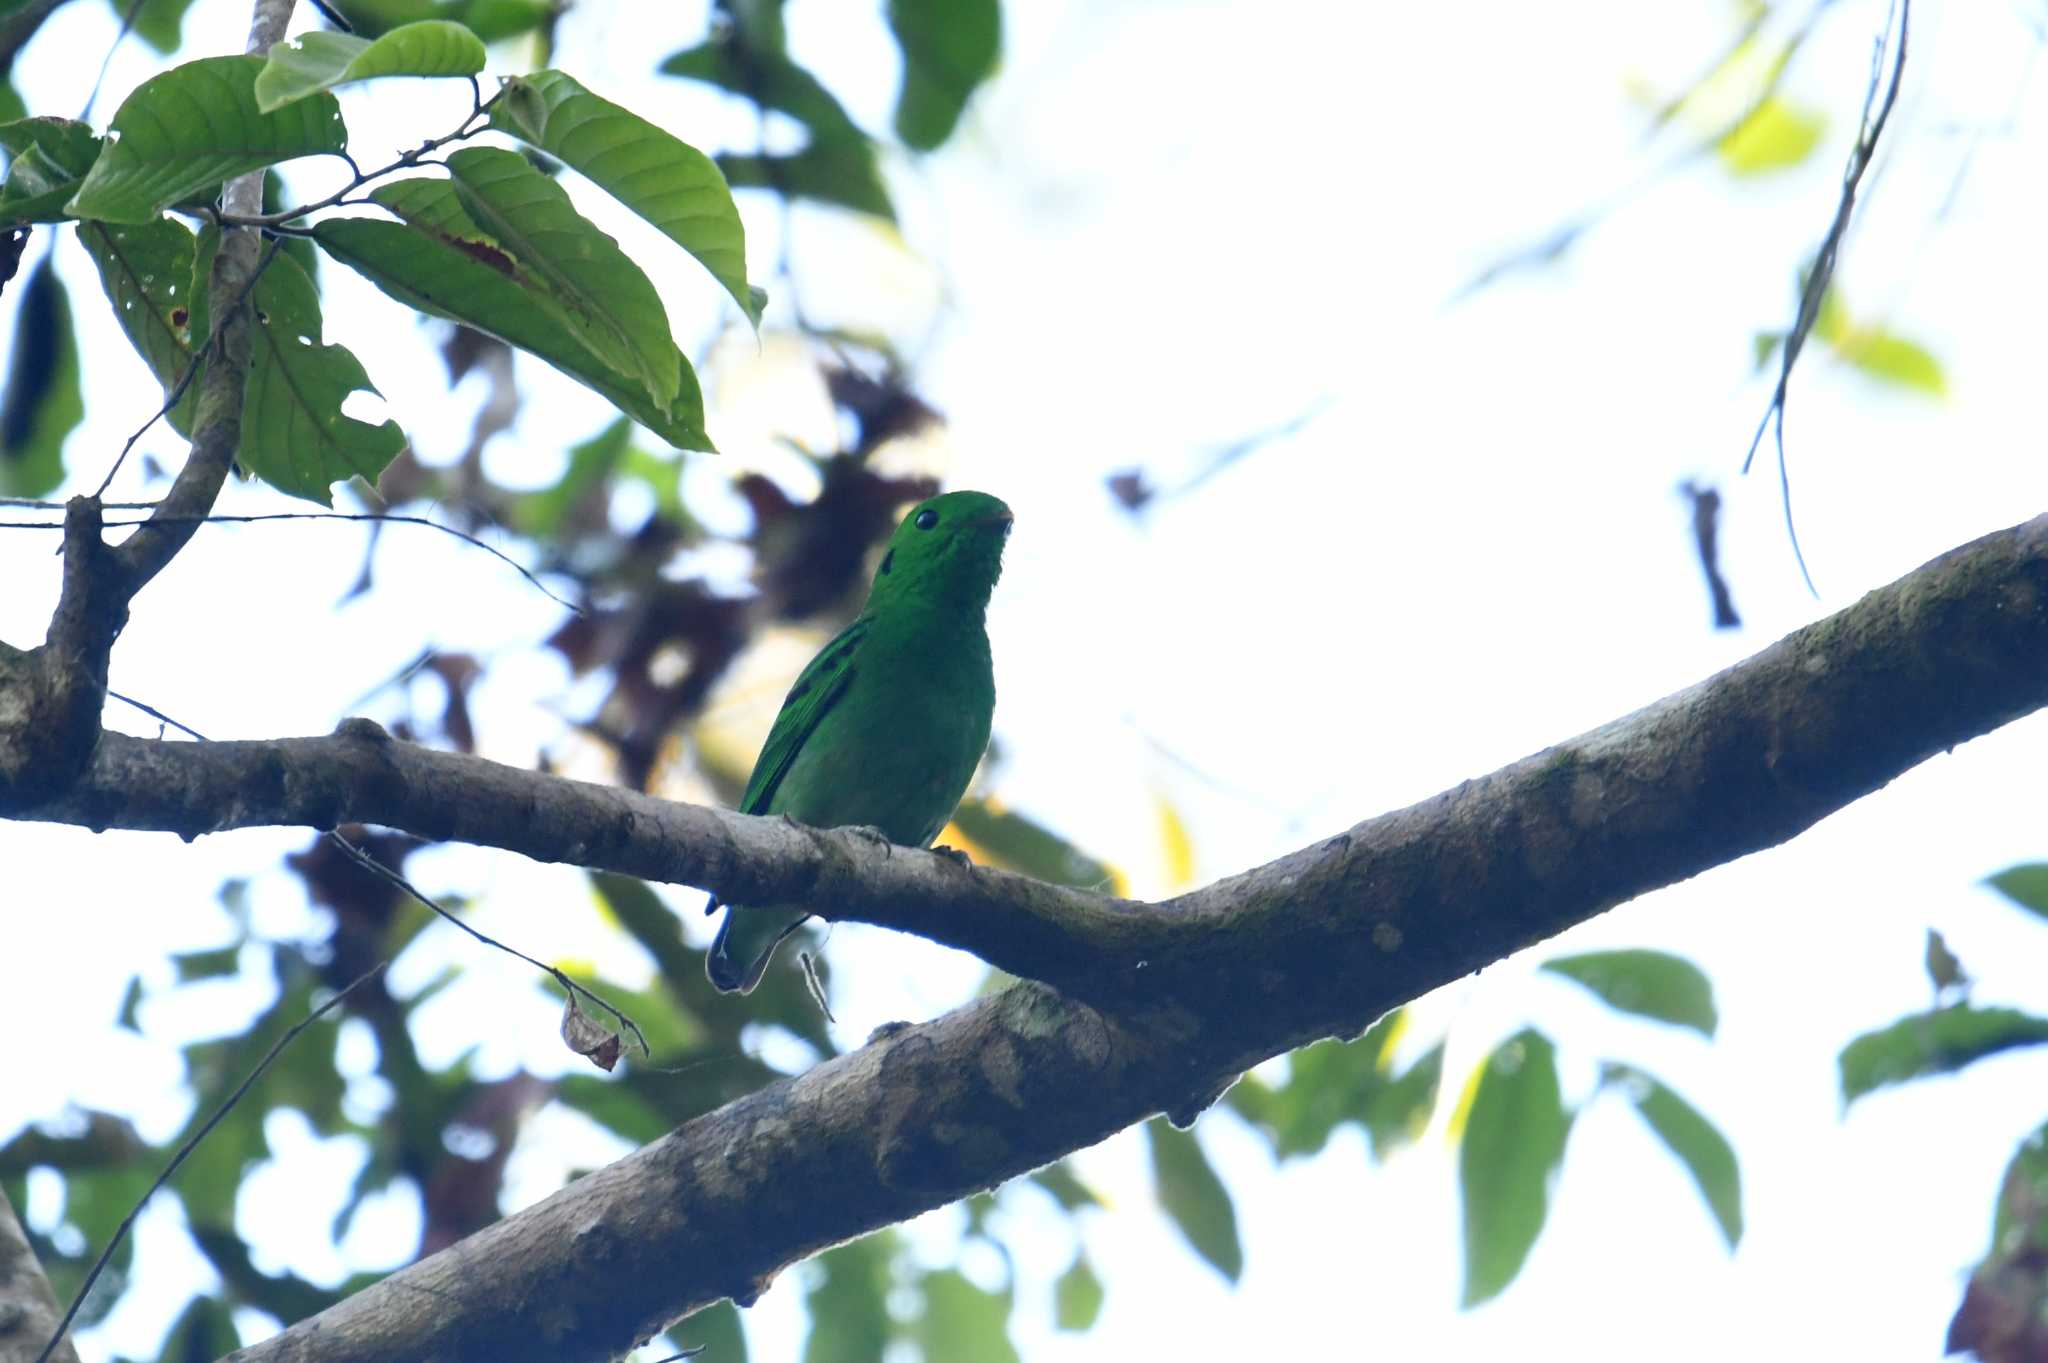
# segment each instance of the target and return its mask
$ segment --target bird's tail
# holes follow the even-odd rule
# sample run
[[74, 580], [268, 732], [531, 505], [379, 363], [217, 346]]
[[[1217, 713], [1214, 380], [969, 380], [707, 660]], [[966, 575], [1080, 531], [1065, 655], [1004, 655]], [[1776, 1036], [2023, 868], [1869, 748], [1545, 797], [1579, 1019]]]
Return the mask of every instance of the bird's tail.
[[[706, 960], [706, 973], [715, 990], [726, 993], [750, 994], [761, 979], [779, 944], [809, 916], [806, 912], [772, 909], [725, 906], [726, 913]], [[707, 911], [720, 907], [714, 900]]]

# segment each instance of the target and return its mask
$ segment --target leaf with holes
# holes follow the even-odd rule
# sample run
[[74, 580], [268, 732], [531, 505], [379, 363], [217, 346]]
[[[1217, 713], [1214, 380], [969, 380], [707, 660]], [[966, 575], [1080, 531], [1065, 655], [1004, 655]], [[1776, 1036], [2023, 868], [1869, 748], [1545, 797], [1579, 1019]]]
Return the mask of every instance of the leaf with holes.
[[[193, 315], [203, 300], [204, 278], [197, 274], [194, 233], [180, 223], [165, 218], [139, 225], [80, 222], [77, 235], [93, 258], [116, 319], [167, 395], [178, 382], [205, 338], [204, 320]], [[190, 434], [190, 420], [197, 393], [195, 382], [167, 418], [180, 434]]]
[[608, 236], [574, 209], [565, 190], [516, 152], [478, 146], [451, 153], [447, 162], [460, 205], [472, 220], [528, 268], [546, 280], [576, 336], [612, 369], [639, 382], [658, 406], [669, 406], [679, 394], [683, 361], [671, 335], [666, 312], [651, 282]]
[[753, 323], [759, 323], [759, 306], [747, 282], [743, 227], [723, 174], [709, 157], [653, 124], [592, 93], [564, 73], [549, 70], [508, 81], [492, 115], [492, 126], [551, 154], [589, 178], [696, 258], [735, 300]]
[[343, 404], [355, 392], [376, 392], [360, 362], [343, 346], [323, 344], [318, 294], [311, 280], [292, 258], [281, 253], [271, 259], [255, 287], [250, 371], [245, 392], [239, 463], [273, 486], [290, 494], [330, 506], [332, 484], [358, 475], [373, 483], [406, 443], [403, 431], [390, 419], [374, 425], [344, 413]]
[[100, 152], [101, 141], [84, 122], [54, 117], [23, 118], [0, 126], [0, 144], [12, 154], [4, 184], [0, 184], [0, 229], [31, 222], [61, 221], [69, 217], [63, 206], [72, 198]]
[[380, 188], [374, 197], [405, 220], [404, 225], [358, 218], [329, 219], [315, 227], [316, 239], [327, 253], [365, 276], [390, 296], [418, 310], [468, 325], [537, 356], [609, 399], [619, 409], [680, 449], [712, 450], [704, 430], [702, 400], [693, 369], [684, 363], [675, 401], [657, 405], [643, 386], [604, 364], [581, 340], [547, 283], [469, 219], [446, 181], [413, 179]]
[[259, 109], [254, 86], [265, 60], [254, 55], [205, 58], [180, 65], [139, 85], [115, 112], [105, 146], [66, 210], [76, 216], [114, 222], [146, 223], [168, 206], [237, 174], [308, 155], [345, 152], [347, 138], [339, 107], [331, 95], [319, 94], [268, 114]]
[[337, 86], [386, 77], [465, 77], [482, 71], [486, 61], [485, 45], [464, 25], [443, 20], [425, 20], [400, 26], [374, 39], [316, 30], [272, 47], [254, 86], [258, 106], [265, 114], [311, 95]]

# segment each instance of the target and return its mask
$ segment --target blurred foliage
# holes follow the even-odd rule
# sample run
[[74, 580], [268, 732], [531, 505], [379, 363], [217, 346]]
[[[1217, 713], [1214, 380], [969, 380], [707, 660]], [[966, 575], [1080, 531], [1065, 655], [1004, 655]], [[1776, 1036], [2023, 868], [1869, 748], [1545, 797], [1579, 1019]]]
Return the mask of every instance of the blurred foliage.
[[[741, 473], [730, 488], [752, 514], [744, 534], [719, 535], [686, 494], [685, 455], [621, 415], [565, 451], [560, 475], [538, 487], [497, 478], [484, 451], [520, 417], [528, 379], [505, 342], [442, 322], [448, 386], [482, 389], [471, 438], [454, 461], [429, 463], [408, 447], [381, 472], [372, 505], [438, 513], [466, 531], [498, 533], [580, 608], [539, 642], [596, 686], [575, 730], [633, 788], [735, 794], [745, 769], [722, 760], [720, 703], [748, 658], [838, 627], [857, 609], [873, 553], [904, 505], [936, 490], [936, 472], [902, 451], [943, 420], [886, 341], [810, 328], [794, 308], [786, 327], [833, 406], [838, 439], [829, 449], [790, 445], [793, 474]], [[414, 1046], [412, 1024], [454, 976], [400, 996], [380, 975], [301, 1036], [164, 1190], [221, 1285], [187, 1305], [164, 1344], [163, 1358], [215, 1358], [238, 1343], [231, 1313], [245, 1307], [293, 1321], [348, 1295], [372, 1275], [320, 1284], [264, 1264], [237, 1229], [236, 1207], [272, 1156], [272, 1118], [294, 1112], [316, 1136], [348, 1140], [362, 1162], [331, 1230], [340, 1239], [370, 1198], [399, 1193], [418, 1204], [418, 1255], [452, 1243], [500, 1215], [507, 1163], [536, 1116], [568, 1111], [635, 1145], [783, 1076], [761, 1051], [823, 1058], [837, 1046], [798, 969], [773, 970], [742, 1008], [715, 995], [680, 924], [702, 901], [616, 875], [589, 877], [596, 913], [647, 955], [654, 979], [642, 985], [570, 972], [629, 1012], [653, 1048], [610, 1072], [480, 1075], [469, 1054], [431, 1067]], [[0, 1145], [0, 1180], [22, 1208], [31, 1176], [62, 1195], [27, 1229], [64, 1297], [163, 1165], [281, 1035], [330, 994], [442, 928], [427, 910], [317, 838], [286, 862], [326, 925], [312, 940], [277, 940], [256, 929], [241, 884], [223, 888], [231, 935], [130, 986], [121, 1024], [145, 1032], [154, 1009], [186, 990], [258, 986], [263, 999], [243, 1026], [179, 1046], [194, 1106], [181, 1131], [152, 1144], [117, 1114], [83, 1111]], [[806, 1363], [1016, 1358], [1010, 1329], [1021, 1303], [1043, 1304], [1063, 1331], [1091, 1329], [1114, 1294], [1087, 1253], [1087, 1229], [1104, 1202], [1068, 1161], [969, 1202], [948, 1264], [894, 1230], [834, 1248], [795, 1271], [810, 1318]], [[757, 138], [709, 150], [734, 189], [895, 220], [884, 159], [947, 145], [1002, 58], [1002, 13], [995, 0], [894, 0], [876, 13], [904, 61], [889, 131], [863, 128], [823, 80], [792, 57], [780, 0], [716, 0], [705, 33], [658, 69], [798, 126], [803, 145], [770, 153]], [[1534, 1248], [1577, 1113], [1604, 1094], [1622, 1095], [1695, 1184], [1730, 1247], [1742, 1236], [1741, 1183], [1733, 1147], [1707, 1117], [1642, 1067], [1598, 1056], [1598, 1088], [1575, 1105], [1559, 1084], [1559, 1042], [1530, 1026], [1490, 1050], [1453, 1091], [1470, 1303], [1503, 1291]], [[1325, 1040], [1241, 1079], [1223, 1105], [1279, 1161], [1356, 1149], [1382, 1161], [1416, 1141], [1444, 1106], [1446, 1039], [1416, 1037], [1408, 1010], [1395, 1010], [1354, 1040]], [[1811, 165], [1826, 124], [1778, 90], [1817, 17], [1768, 42], [1758, 6], [1745, 8], [1734, 43], [1692, 86], [1650, 101], [1650, 129], [1685, 128], [1687, 150], [1740, 177]], [[0, 419], [0, 495], [44, 495], [63, 481], [63, 440], [83, 411], [72, 306], [44, 254], [22, 286]], [[1982, 1354], [2038, 1325], [2048, 1268], [2043, 1132], [2016, 1154], [1997, 1213], [1992, 1254], [1974, 1277], [1957, 1328]], [[2048, 1021], [1960, 1002], [1860, 1037], [1841, 1057], [1845, 1099], [2048, 1038]], [[1236, 1206], [1198, 1136], [1155, 1119], [1144, 1127], [1158, 1213], [1203, 1261], [1234, 1282], [1246, 1266]], [[1717, 1017], [1706, 977], [1679, 957], [1637, 950], [1558, 957], [1545, 967], [1627, 1017], [1713, 1034]], [[984, 788], [961, 808], [947, 837], [984, 861], [1064, 884], [1125, 893], [1119, 870]], [[330, 0], [364, 38], [428, 17], [463, 23], [494, 48], [494, 69], [545, 56], [566, 10], [550, 0]], [[470, 699], [494, 660], [435, 650], [369, 697], [398, 735], [468, 753], [480, 746]], [[1935, 356], [1829, 298], [1813, 334], [1871, 380], [1938, 397], [1947, 385]], [[137, 346], [173, 369], [190, 355], [194, 319], [150, 289], [155, 271], [122, 271], [112, 232], [86, 229], [112, 297], [144, 306]], [[1072, 1230], [1076, 1252], [1054, 1283], [1016, 1281], [1003, 1242], [1004, 1211], [1048, 1213]], [[719, 1360], [746, 1358], [737, 1309], [725, 1302], [678, 1325], [673, 1336]], [[127, 237], [190, 278], [210, 240], [162, 217]], [[1154, 811], [1170, 881], [1192, 881], [1199, 851], [1173, 799], [1161, 791]], [[71, 130], [48, 129], [41, 161], [9, 165], [16, 201], [64, 181]], [[176, 50], [189, 0], [145, 0], [135, 31], [160, 52]], [[2048, 865], [2006, 871], [1992, 883], [2031, 912], [2048, 917]], [[1561, 259], [1598, 215], [1588, 215], [1482, 275]], [[400, 872], [423, 844], [392, 834], [342, 830], [380, 863]], [[133, 1244], [123, 1244], [83, 1317], [102, 1317], [125, 1288]], [[1111, 487], [1132, 511], [1161, 497], [1142, 469], [1126, 470]], [[744, 589], [712, 578], [702, 564], [726, 550], [749, 565]], [[374, 1054], [344, 1076], [336, 1050], [360, 1033]], [[0, 83], [0, 122], [24, 112], [11, 84]], [[375, 539], [354, 591], [376, 582]], [[289, 243], [312, 286], [310, 247]], [[794, 295], [786, 269], [768, 293]], [[993, 1257], [1002, 1274], [967, 1271]]]
[[[1948, 1329], [1946, 1352], [1969, 1352], [1986, 1363], [2028, 1363], [2048, 1356], [2048, 1125], [2023, 1139], [2007, 1167], [1993, 1210], [1990, 1249], [1973, 1271]], [[1967, 1000], [1974, 980], [1941, 933], [1929, 928], [1924, 963], [1933, 999], [1932, 1007], [1856, 1036], [1839, 1052], [1838, 1063], [1844, 1108], [1879, 1089], [1962, 1071], [1979, 1060], [2013, 1050], [2048, 1044], [2048, 1018], [2009, 1007], [1978, 1007]], [[2048, 918], [2048, 862], [2015, 865], [1988, 877], [1985, 883], [2035, 920]]]

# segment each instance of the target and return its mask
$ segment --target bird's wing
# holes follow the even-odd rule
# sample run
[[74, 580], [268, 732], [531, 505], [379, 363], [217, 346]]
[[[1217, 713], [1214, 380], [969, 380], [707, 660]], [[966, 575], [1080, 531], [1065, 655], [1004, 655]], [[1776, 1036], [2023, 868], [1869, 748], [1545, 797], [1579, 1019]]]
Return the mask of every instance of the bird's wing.
[[786, 698], [755, 765], [739, 807], [744, 814], [768, 814], [776, 791], [802, 748], [828, 712], [844, 694], [853, 677], [855, 654], [871, 626], [871, 618], [862, 614], [830, 641], [801, 673]]

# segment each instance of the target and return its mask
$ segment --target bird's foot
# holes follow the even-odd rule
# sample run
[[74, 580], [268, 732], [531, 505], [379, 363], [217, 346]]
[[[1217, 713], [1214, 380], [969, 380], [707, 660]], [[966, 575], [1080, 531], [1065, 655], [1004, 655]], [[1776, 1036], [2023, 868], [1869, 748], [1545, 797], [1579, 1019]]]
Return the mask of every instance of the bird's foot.
[[891, 1021], [879, 1024], [872, 1030], [867, 1039], [867, 1045], [892, 1038], [910, 1029], [913, 1024], [903, 1021]]
[[971, 873], [975, 870], [975, 864], [970, 855], [964, 850], [945, 845], [935, 845], [930, 849], [933, 853]]
[[887, 833], [878, 827], [865, 825], [849, 825], [846, 831], [863, 840], [881, 847], [886, 856], [893, 850], [894, 843]]

